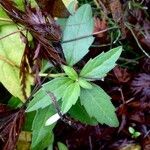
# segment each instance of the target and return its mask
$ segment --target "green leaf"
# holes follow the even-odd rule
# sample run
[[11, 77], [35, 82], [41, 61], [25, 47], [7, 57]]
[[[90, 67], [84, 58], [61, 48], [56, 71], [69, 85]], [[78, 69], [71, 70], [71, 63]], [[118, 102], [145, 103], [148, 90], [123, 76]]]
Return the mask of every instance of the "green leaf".
[[49, 106], [43, 109], [39, 109], [36, 114], [32, 127], [33, 132], [32, 137], [32, 142], [31, 146], [33, 150], [41, 150], [47, 147], [48, 147], [48, 145], [52, 143], [53, 139], [53, 133], [52, 131], [54, 127], [54, 125], [50, 126], [45, 126], [45, 123], [49, 117], [55, 113], [55, 111], [53, 107], [53, 105], [51, 106]]
[[63, 70], [65, 71], [66, 75], [68, 75], [69, 78], [73, 80], [76, 80], [78, 78], [78, 74], [76, 72], [73, 68], [68, 66], [62, 65]]
[[[4, 86], [13, 96], [17, 97], [23, 101], [24, 101], [24, 97], [21, 88], [20, 71], [20, 66], [22, 57], [24, 52], [25, 45], [21, 40], [19, 32], [1, 40], [0, 41], [0, 66], [1, 70], [0, 77], [0, 81]], [[18, 30], [18, 28], [14, 25], [6, 25], [0, 27], [0, 37], [2, 37], [8, 34]], [[32, 83], [31, 77], [29, 76], [27, 77], [26, 86], [26, 93], [28, 97], [30, 94], [30, 87]]]
[[68, 149], [65, 144], [64, 144], [60, 142], [57, 143], [58, 145], [59, 150], [68, 150]]
[[[25, 9], [24, 4], [24, 0], [13, 0], [16, 4], [19, 9], [24, 11], [24, 7]], [[37, 5], [38, 4], [34, 1], [36, 0], [30, 0], [30, 3], [32, 7], [36, 7]]]
[[102, 89], [98, 86], [94, 84], [93, 83], [93, 88], [89, 90], [85, 89], [82, 89], [81, 92], [80, 99], [81, 103], [85, 108], [88, 114], [92, 117], [96, 118], [96, 119], [99, 123], [104, 124], [104, 123], [112, 127], [117, 127], [119, 124], [118, 120], [115, 113], [115, 109], [113, 105], [110, 100], [110, 97], [105, 93], [103, 89]]
[[66, 89], [64, 92], [64, 94], [62, 98], [62, 112], [65, 113], [70, 109], [72, 105], [74, 105], [77, 101], [80, 94], [80, 87], [78, 83], [79, 82], [75, 82], [71, 84]]
[[140, 132], [136, 132], [133, 134], [134, 138], [140, 137], [139, 136], [142, 134]]
[[[76, 38], [85, 36], [90, 35], [93, 33], [94, 26], [94, 22], [92, 17], [92, 13], [91, 6], [87, 4], [85, 4], [77, 10], [77, 11], [74, 15], [70, 16], [68, 20], [67, 21], [65, 31], [64, 29], [63, 41], [71, 40], [72, 39], [76, 39]], [[71, 66], [72, 66], [82, 59], [88, 52], [88, 50], [90, 46], [94, 40], [94, 37], [90, 36], [90, 37], [83, 38], [78, 40], [74, 40], [70, 42], [63, 43], [62, 45], [64, 54], [68, 65]]]
[[42, 58], [41, 67], [40, 73], [44, 73], [45, 72], [49, 69], [53, 69], [54, 66], [52, 66], [54, 65], [47, 60], [43, 59]]
[[22, 131], [30, 131], [30, 133], [32, 129], [32, 125], [36, 114], [36, 111], [31, 111], [33, 112], [25, 113], [25, 122], [22, 129], [24, 130]]
[[22, 106], [23, 103], [22, 102], [19, 98], [13, 96], [9, 99], [8, 104], [8, 106], [13, 108], [17, 108], [21, 106]]
[[29, 104], [27, 108], [26, 112], [28, 112], [36, 110], [40, 108], [44, 108], [51, 104], [52, 102], [51, 98], [47, 93], [48, 91], [53, 93], [56, 98], [56, 100], [60, 100], [58, 99], [62, 98], [63, 94], [65, 90], [73, 81], [66, 77], [60, 77], [56, 78], [42, 85], [42, 88], [35, 94], [33, 99]]
[[8, 16], [6, 12], [4, 11], [2, 7], [0, 7], [0, 26], [3, 25], [13, 24], [13, 22], [11, 22], [11, 20]]
[[79, 78], [78, 80], [79, 84], [82, 88], [89, 89], [93, 88], [92, 87], [91, 83], [82, 78]]
[[66, 26], [67, 18], [59, 18], [56, 20], [57, 24], [58, 24], [62, 27], [61, 28], [63, 32]]
[[83, 106], [79, 103], [81, 102], [77, 102], [74, 106], [72, 106], [68, 113], [69, 113], [71, 117], [72, 117], [76, 120], [81, 122], [85, 124], [91, 125], [95, 125], [94, 126], [98, 124], [98, 123], [95, 118], [90, 117]]
[[67, 8], [68, 8], [68, 10], [72, 16], [75, 12], [75, 8], [78, 3], [78, 1], [76, 0], [71, 0]]
[[[36, 145], [36, 146], [31, 148], [31, 150], [44, 150], [48, 147], [51, 146], [52, 147], [54, 140], [54, 134], [52, 133], [48, 134], [46, 134], [48, 135], [44, 137], [41, 142]], [[53, 150], [52, 148], [51, 150]], [[49, 149], [48, 148], [48, 150], [49, 150]]]
[[133, 127], [129, 127], [129, 129], [128, 129], [131, 134], [134, 134], [135, 130]]
[[114, 68], [116, 64], [115, 63], [119, 57], [122, 51], [122, 47], [120, 47], [122, 46], [115, 48], [105, 53], [102, 53], [93, 59], [90, 59], [87, 63], [83, 68], [80, 73], [80, 76], [86, 78], [88, 78], [90, 80], [94, 80], [102, 78], [112, 69]]

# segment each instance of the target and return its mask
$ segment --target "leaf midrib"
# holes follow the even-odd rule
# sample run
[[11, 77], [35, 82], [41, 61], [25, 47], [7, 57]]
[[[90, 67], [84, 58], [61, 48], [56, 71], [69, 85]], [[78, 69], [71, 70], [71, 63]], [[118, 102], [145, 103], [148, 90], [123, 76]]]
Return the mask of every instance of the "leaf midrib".
[[[97, 65], [99, 66], [95, 65], [98, 66], [93, 69], [92, 70], [92, 71], [85, 74], [82, 76], [87, 76], [85, 77], [90, 76], [88, 75], [92, 73], [100, 67], [104, 65], [106, 63], [113, 57], [115, 57], [113, 56], [117, 54], [116, 53], [110, 56], [112, 57], [109, 57], [109, 60], [108, 58], [105, 62], [104, 60], [101, 64]], [[115, 64], [114, 62], [113, 64]]]

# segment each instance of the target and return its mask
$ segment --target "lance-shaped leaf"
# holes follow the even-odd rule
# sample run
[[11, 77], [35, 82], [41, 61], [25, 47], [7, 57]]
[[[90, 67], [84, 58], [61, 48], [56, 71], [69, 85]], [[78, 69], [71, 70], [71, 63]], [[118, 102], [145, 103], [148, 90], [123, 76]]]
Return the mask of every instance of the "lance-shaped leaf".
[[80, 73], [80, 76], [86, 78], [88, 78], [90, 80], [94, 80], [99, 79], [105, 76], [106, 76], [106, 75], [109, 71], [115, 67], [116, 63], [115, 63], [119, 57], [122, 51], [122, 47], [118, 47], [116, 48], [115, 48], [105, 53], [102, 53], [93, 59], [90, 59], [87, 63], [83, 68]]
[[40, 108], [44, 108], [51, 104], [52, 102], [51, 97], [46, 93], [48, 92], [52, 92], [58, 101], [61, 97], [62, 97], [65, 90], [73, 81], [70, 79], [66, 77], [58, 77], [60, 78], [56, 78], [42, 85], [42, 87], [34, 96], [33, 100], [30, 102], [26, 111], [28, 112], [36, 110]]
[[36, 114], [35, 118], [33, 122], [32, 128], [33, 132], [32, 137], [32, 142], [31, 146], [33, 150], [41, 150], [47, 147], [49, 147], [47, 146], [53, 142], [53, 134], [52, 130], [54, 127], [54, 125], [50, 126], [45, 126], [45, 123], [49, 117], [53, 115], [55, 112], [54, 107], [53, 109], [53, 105], [51, 106], [49, 106], [43, 109], [39, 109]]
[[105, 91], [98, 86], [94, 84], [93, 83], [93, 88], [89, 90], [85, 89], [82, 89], [81, 92], [80, 99], [81, 103], [85, 108], [90, 117], [92, 117], [96, 118], [97, 121], [102, 124], [106, 124], [112, 127], [117, 127], [119, 123], [115, 113], [115, 109], [113, 105], [110, 100], [111, 99], [105, 92]]
[[57, 143], [58, 145], [59, 150], [68, 150], [67, 146], [64, 144], [60, 142]]
[[[13, 96], [17, 97], [23, 101], [24, 101], [24, 97], [21, 88], [21, 81], [19, 76], [21, 60], [23, 55], [25, 46], [23, 42], [21, 40], [19, 32], [8, 37], [1, 40], [0, 41], [0, 66], [1, 70], [0, 77], [0, 81], [5, 87]], [[18, 30], [16, 26], [14, 25], [6, 25], [0, 27], [0, 37], [4, 36], [8, 34]], [[26, 81], [26, 93], [28, 97], [30, 94], [30, 86], [32, 82], [33, 81], [28, 80], [29, 78]]]
[[97, 120], [94, 118], [89, 116], [89, 115], [85, 109], [84, 106], [81, 105], [80, 102], [78, 102], [73, 106], [72, 106], [68, 113], [69, 113], [71, 117], [72, 117], [76, 120], [81, 122], [85, 124], [91, 125], [95, 125], [94, 126], [98, 124]]
[[[63, 37], [63, 41], [65, 41], [78, 38], [79, 37], [81, 37], [89, 35], [93, 33], [94, 23], [93, 24], [92, 11], [90, 5], [86, 4], [85, 4], [77, 10], [77, 11], [72, 17], [71, 15], [67, 21], [66, 26]], [[88, 50], [94, 39], [91, 35], [90, 37], [83, 38], [79, 40], [75, 40], [68, 42], [67, 42], [62, 45], [66, 60], [68, 65], [72, 66], [83, 58], [88, 52]]]
[[92, 87], [91, 83], [87, 81], [83, 78], [79, 78], [78, 80], [79, 84], [82, 88], [89, 89], [93, 88]]
[[70, 86], [68, 86], [64, 92], [64, 94], [62, 98], [62, 112], [65, 113], [70, 109], [72, 105], [74, 105], [77, 101], [80, 94], [80, 87], [78, 82], [73, 82], [75, 83], [70, 84]]
[[76, 80], [78, 78], [78, 74], [77, 73], [73, 68], [68, 66], [62, 65], [63, 70], [65, 71], [66, 75], [68, 75], [69, 78], [73, 80]]

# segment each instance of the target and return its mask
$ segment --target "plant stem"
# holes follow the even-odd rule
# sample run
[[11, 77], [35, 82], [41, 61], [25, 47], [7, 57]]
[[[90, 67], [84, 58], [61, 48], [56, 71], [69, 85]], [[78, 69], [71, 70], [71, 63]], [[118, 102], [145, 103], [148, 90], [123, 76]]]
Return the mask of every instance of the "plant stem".
[[129, 29], [132, 34], [134, 38], [137, 43], [137, 44], [143, 53], [149, 58], [150, 58], [150, 56], [143, 48], [139, 42], [134, 32], [131, 28], [129, 24], [127, 23], [125, 23], [126, 27]]
[[65, 73], [52, 74], [43, 73], [39, 73], [39, 76], [44, 77], [48, 76], [49, 77], [53, 78], [62, 77], [66, 75]]
[[82, 36], [72, 39], [60, 42], [63, 43], [65, 43], [72, 42], [76, 40], [79, 40], [92, 36], [102, 33], [106, 32], [113, 29], [117, 29], [119, 27], [115, 26], [113, 27], [111, 27], [97, 32], [95, 32], [91, 34]]

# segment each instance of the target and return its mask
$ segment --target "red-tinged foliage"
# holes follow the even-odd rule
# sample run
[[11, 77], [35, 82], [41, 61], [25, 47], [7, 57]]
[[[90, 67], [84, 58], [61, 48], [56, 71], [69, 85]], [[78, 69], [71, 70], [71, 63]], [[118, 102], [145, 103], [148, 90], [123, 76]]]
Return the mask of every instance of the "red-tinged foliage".
[[140, 97], [141, 100], [145, 101], [149, 101], [150, 99], [150, 74], [142, 73], [141, 73], [137, 75], [133, 80], [131, 84], [131, 89], [133, 92], [135, 96]]
[[147, 46], [149, 49], [150, 47], [150, 32], [149, 34], [150, 26], [150, 21], [146, 19], [143, 21], [143, 25], [145, 34], [141, 40], [141, 42]]
[[16, 143], [23, 124], [24, 123], [25, 113], [24, 109], [18, 109], [12, 110], [5, 105], [0, 104], [0, 149], [3, 150], [14, 150], [15, 148]]
[[17, 8], [14, 3], [13, 4], [10, 0], [2, 1], [4, 0], [0, 0], [0, 4], [2, 5], [4, 9], [14, 22], [18, 24], [22, 24], [33, 36], [38, 43], [40, 43], [41, 47], [40, 50], [43, 49], [43, 51], [41, 51], [45, 54], [39, 53], [34, 55], [39, 56], [40, 54], [45, 55], [54, 63], [60, 64], [63, 61], [60, 56], [60, 52], [57, 51], [57, 48], [55, 48], [57, 42], [58, 45], [62, 36], [60, 27], [57, 25], [55, 21], [50, 15], [46, 16], [40, 8], [34, 8], [36, 9], [31, 8], [30, 4], [27, 4], [25, 8], [25, 12], [22, 11]]
[[126, 38], [126, 32], [124, 22], [124, 17], [123, 10], [120, 0], [110, 0], [109, 3], [110, 10], [114, 21], [118, 24], [121, 29], [122, 39]]
[[[142, 147], [143, 145], [143, 150], [149, 150], [150, 148], [150, 137], [145, 137], [143, 141]], [[148, 132], [150, 131], [145, 131]]]
[[[107, 29], [108, 26], [106, 20], [105, 19], [101, 20], [97, 17], [95, 17], [94, 20], [94, 32], [97, 32]], [[105, 33], [100, 33], [95, 36], [98, 38], [105, 38], [106, 40], [107, 36], [107, 32], [103, 32]]]
[[130, 103], [129, 102], [128, 106], [137, 110], [143, 110], [141, 111], [146, 110], [150, 109], [150, 103], [148, 102], [142, 102], [142, 103], [138, 101], [134, 101]]
[[131, 78], [131, 76], [128, 72], [126, 67], [126, 69], [124, 69], [118, 66], [116, 66], [113, 70], [115, 75], [119, 82], [124, 83], [128, 82]]
[[144, 63], [141, 64], [142, 68], [145, 73], [150, 73], [150, 59], [146, 58], [145, 57], [144, 61], [141, 61]]

